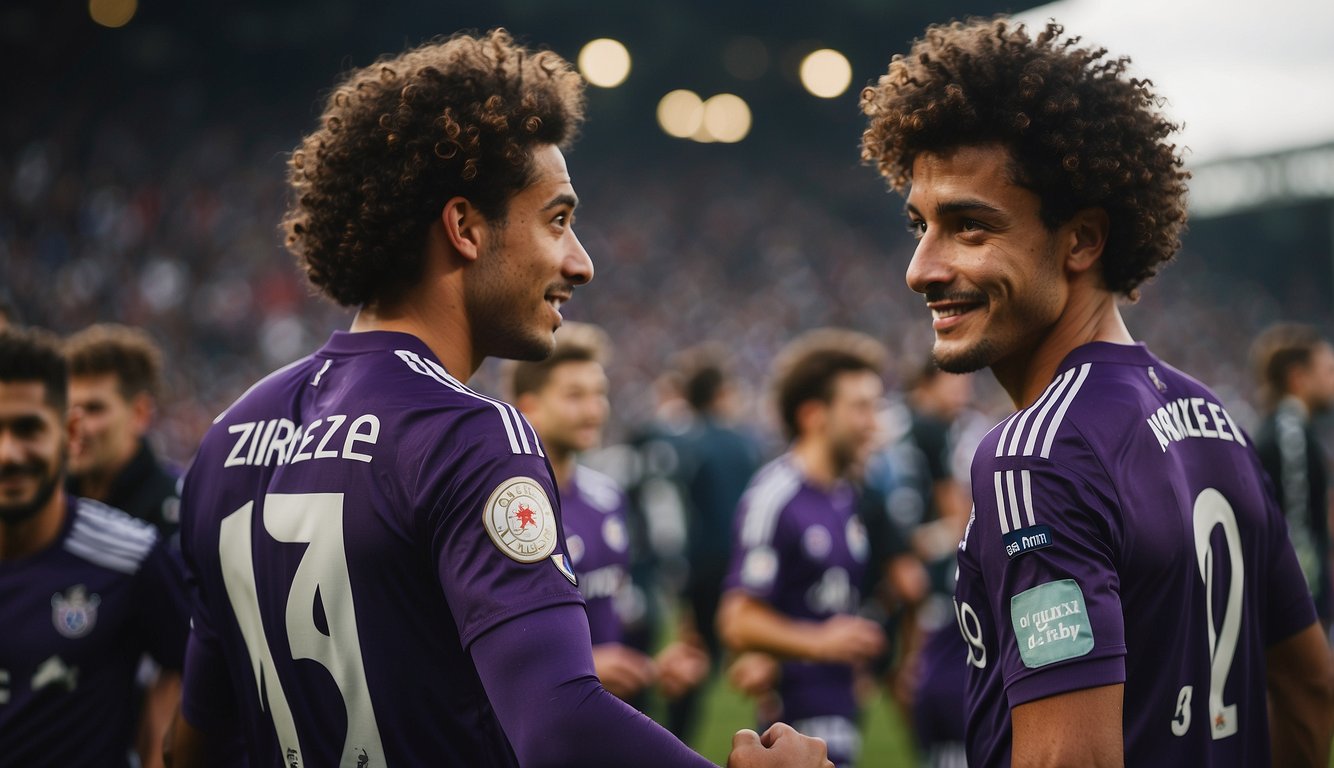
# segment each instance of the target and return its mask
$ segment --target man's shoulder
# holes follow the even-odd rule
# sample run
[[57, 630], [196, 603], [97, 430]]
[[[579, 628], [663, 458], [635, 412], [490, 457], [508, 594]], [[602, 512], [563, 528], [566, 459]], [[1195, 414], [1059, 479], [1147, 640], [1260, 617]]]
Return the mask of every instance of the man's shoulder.
[[74, 518], [62, 545], [64, 550], [89, 563], [128, 575], [136, 574], [158, 542], [159, 538], [156, 527], [147, 521], [136, 518], [124, 511], [88, 498], [77, 498], [73, 508]]
[[594, 508], [605, 514], [616, 512], [622, 508], [626, 498], [623, 489], [612, 477], [597, 470], [582, 464], [575, 464], [574, 481], [580, 495]]

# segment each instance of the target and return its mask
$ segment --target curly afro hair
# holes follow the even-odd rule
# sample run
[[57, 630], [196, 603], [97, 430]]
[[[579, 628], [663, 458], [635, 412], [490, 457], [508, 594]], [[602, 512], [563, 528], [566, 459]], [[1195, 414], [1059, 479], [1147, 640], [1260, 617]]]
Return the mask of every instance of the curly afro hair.
[[567, 61], [550, 51], [532, 52], [516, 44], [505, 30], [499, 28], [479, 37], [462, 34], [424, 45], [350, 73], [330, 94], [318, 129], [305, 137], [288, 161], [292, 200], [282, 224], [288, 249], [296, 255], [312, 283], [341, 306], [357, 306], [391, 300], [420, 277], [427, 231], [451, 197], [464, 196], [492, 221], [504, 221], [510, 197], [533, 180], [532, 149], [550, 143], [565, 149], [573, 140], [584, 117], [583, 81]]
[[1063, 38], [1063, 27], [1052, 21], [1033, 39], [1023, 25], [997, 18], [930, 26], [907, 55], [896, 55], [876, 85], [861, 92], [861, 108], [870, 120], [862, 141], [862, 160], [875, 166], [900, 193], [910, 184], [913, 161], [920, 152], [942, 152], [961, 146], [998, 142], [1011, 150], [1016, 183], [1039, 195], [1044, 226], [1053, 230], [1083, 208], [1102, 207], [1110, 218], [1110, 232], [1101, 261], [1105, 288], [1134, 298], [1140, 284], [1155, 274], [1178, 250], [1186, 219], [1186, 179], [1178, 148], [1165, 139], [1179, 127], [1158, 113], [1162, 102], [1151, 90], [1152, 82], [1126, 76], [1129, 57], [1108, 58], [1106, 48], [1079, 48], [1079, 37]]

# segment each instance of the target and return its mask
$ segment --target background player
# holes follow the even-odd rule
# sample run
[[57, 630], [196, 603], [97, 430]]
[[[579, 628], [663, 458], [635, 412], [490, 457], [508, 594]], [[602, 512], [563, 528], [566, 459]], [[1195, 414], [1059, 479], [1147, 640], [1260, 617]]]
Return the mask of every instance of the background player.
[[[140, 658], [146, 653], [168, 670], [179, 671], [183, 662], [189, 615], [182, 575], [153, 527], [116, 509], [66, 493], [64, 484], [69, 442], [76, 429], [67, 414], [66, 365], [57, 340], [42, 331], [9, 329], [0, 332], [0, 612], [6, 623], [0, 638], [0, 742], [5, 765], [87, 765], [128, 766], [139, 710], [131, 705]], [[160, 765], [160, 740], [138, 755], [144, 765]], [[163, 733], [166, 723], [154, 723], [153, 731]]]
[[708, 658], [702, 650], [682, 642], [670, 642], [653, 658], [626, 643], [622, 617], [635, 602], [630, 581], [631, 545], [626, 525], [626, 496], [611, 478], [578, 462], [578, 455], [599, 446], [609, 409], [607, 377], [603, 367], [610, 346], [604, 331], [594, 326], [566, 322], [557, 334], [555, 350], [545, 360], [515, 362], [509, 378], [513, 402], [535, 428], [546, 452], [557, 485], [568, 552], [585, 601], [597, 676], [606, 689], [632, 704], [647, 687], [657, 682], [668, 699], [675, 699], [699, 684], [707, 671]]
[[1314, 428], [1313, 419], [1334, 406], [1334, 347], [1312, 326], [1286, 323], [1268, 327], [1253, 343], [1252, 358], [1261, 386], [1261, 397], [1267, 412], [1254, 442], [1262, 464], [1273, 483], [1280, 509], [1284, 512], [1292, 542], [1324, 629], [1328, 630], [1334, 608], [1330, 582], [1328, 458]]
[[777, 684], [778, 716], [827, 741], [831, 761], [840, 766], [852, 766], [860, 744], [854, 683], [855, 669], [884, 651], [885, 637], [879, 624], [856, 615], [868, 554], [866, 531], [856, 513], [856, 493], [848, 478], [867, 460], [876, 436], [876, 412], [882, 393], [883, 346], [862, 333], [823, 328], [798, 337], [776, 358], [774, 387], [784, 430], [791, 442], [789, 451], [756, 472], [737, 513], [732, 559], [718, 616], [719, 633], [734, 652], [763, 652], [783, 659]]
[[[906, 198], [910, 228], [919, 241], [906, 277], [933, 315], [934, 357], [943, 370], [961, 372], [989, 367], [1019, 410], [985, 437], [972, 466], [974, 513], [960, 545], [956, 611], [969, 648], [968, 735], [969, 765], [1266, 765], [1272, 750], [1276, 764], [1325, 766], [1333, 715], [1330, 657], [1282, 524], [1249, 441], [1210, 391], [1134, 343], [1116, 307], [1176, 252], [1184, 219], [1185, 172], [1148, 82], [1125, 77], [1128, 60], [1078, 46], [1054, 22], [1034, 35], [1002, 19], [934, 26], [862, 98], [869, 121], [862, 152]], [[1266, 696], [1272, 701], [1272, 739], [1266, 724]]]
[[[488, 355], [537, 360], [551, 353], [561, 305], [594, 276], [592, 263], [571, 228], [577, 200], [563, 154], [583, 116], [582, 82], [568, 63], [551, 53], [525, 50], [501, 30], [432, 43], [352, 72], [333, 90], [319, 126], [290, 157], [293, 203], [285, 220], [289, 244], [315, 285], [342, 305], [358, 308], [349, 333], [336, 332], [319, 351], [263, 379], [214, 421], [187, 476], [183, 494], [182, 545], [196, 589], [190, 652], [174, 748], [178, 766], [230, 760], [218, 743], [232, 733], [242, 732], [252, 765], [689, 766], [709, 764], [647, 718], [608, 693], [594, 676], [587, 620], [568, 560], [550, 470], [537, 435], [512, 406], [475, 394], [464, 383]], [[783, 726], [766, 734], [738, 733], [731, 765], [822, 765], [824, 745]]]

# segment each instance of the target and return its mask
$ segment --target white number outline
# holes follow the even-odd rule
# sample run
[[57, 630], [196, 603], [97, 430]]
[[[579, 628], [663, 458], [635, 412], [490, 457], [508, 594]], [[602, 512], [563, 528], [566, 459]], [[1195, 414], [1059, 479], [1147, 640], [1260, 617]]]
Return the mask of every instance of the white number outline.
[[955, 598], [954, 604], [956, 619], [962, 635], [969, 645], [968, 664], [979, 669], [985, 669], [987, 664], [987, 653], [979, 618], [973, 608], [966, 602], [961, 603]]
[[[386, 761], [369, 692], [360, 648], [343, 535], [343, 493], [281, 494], [266, 494], [263, 521], [266, 532], [279, 542], [308, 544], [290, 586], [285, 615], [285, 627], [293, 658], [315, 660], [329, 672], [342, 696], [349, 724], [339, 768], [355, 768], [369, 759], [371, 765], [385, 765]], [[260, 615], [251, 543], [254, 504], [252, 500], [224, 518], [220, 527], [219, 550], [226, 591], [250, 655], [262, 706], [267, 705], [287, 765], [299, 766], [303, 763], [295, 722], [275, 666]], [[317, 592], [323, 605], [328, 634], [314, 624], [314, 605]]]

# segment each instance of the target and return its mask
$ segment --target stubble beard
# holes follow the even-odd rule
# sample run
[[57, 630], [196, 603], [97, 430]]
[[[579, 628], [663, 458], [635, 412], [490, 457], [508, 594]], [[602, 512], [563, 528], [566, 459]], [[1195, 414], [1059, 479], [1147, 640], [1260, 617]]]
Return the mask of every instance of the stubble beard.
[[516, 297], [514, 280], [506, 275], [501, 243], [488, 247], [478, 265], [465, 297], [473, 340], [474, 350], [482, 352], [485, 356], [526, 361], [539, 361], [548, 357], [554, 349], [554, 329], [548, 332], [526, 325], [525, 320], [531, 316], [532, 308], [515, 305], [527, 300], [522, 296]]
[[981, 339], [976, 343], [959, 352], [951, 354], [942, 354], [938, 349], [933, 350], [932, 357], [935, 364], [940, 370], [952, 374], [965, 374], [974, 372], [990, 366], [995, 362], [998, 356], [995, 344], [989, 339]]
[[67, 463], [67, 456], [63, 451], [55, 469], [42, 482], [31, 500], [16, 504], [0, 504], [0, 523], [7, 525], [12, 525], [24, 522], [37, 515], [46, 505], [55, 493], [61, 483]]

